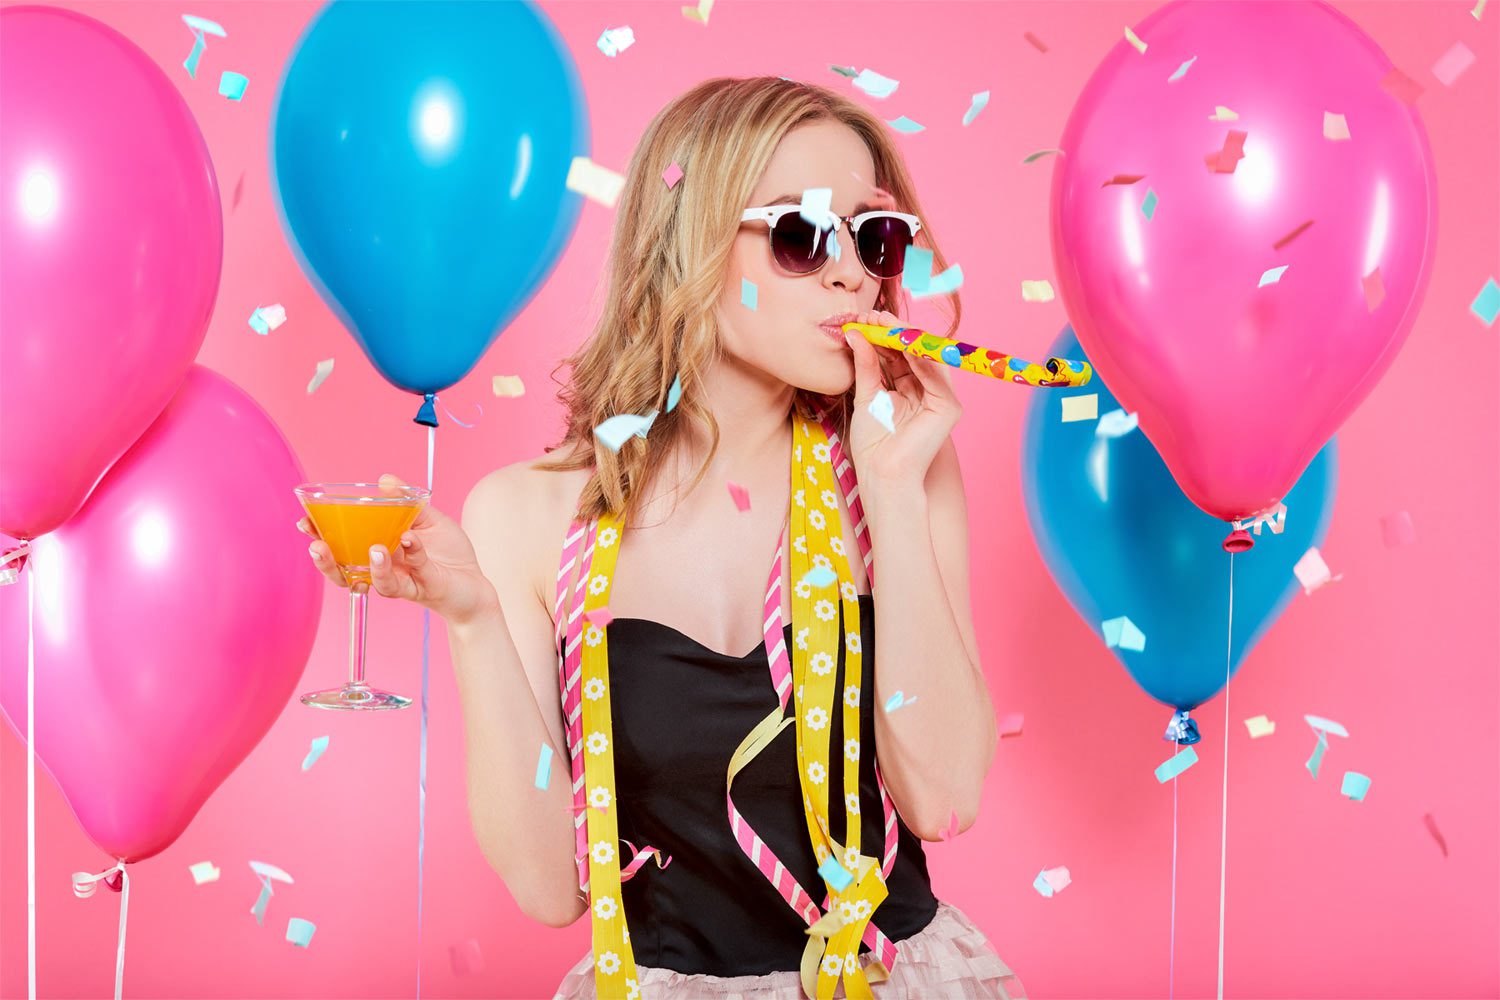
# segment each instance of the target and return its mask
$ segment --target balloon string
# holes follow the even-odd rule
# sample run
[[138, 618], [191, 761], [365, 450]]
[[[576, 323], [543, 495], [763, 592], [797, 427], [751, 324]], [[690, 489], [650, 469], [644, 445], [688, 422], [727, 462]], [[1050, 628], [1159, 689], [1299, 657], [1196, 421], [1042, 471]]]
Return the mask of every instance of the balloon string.
[[36, 930], [36, 856], [35, 775], [36, 765], [35, 742], [35, 650], [34, 646], [35, 612], [35, 579], [37, 568], [33, 562], [27, 577], [27, 763], [27, 846], [28, 884], [28, 979], [30, 1000], [37, 1000]]
[[98, 874], [76, 872], [72, 874], [72, 885], [75, 896], [86, 899], [96, 893], [100, 880], [110, 886], [109, 877], [118, 871], [120, 877], [122, 894], [118, 934], [115, 992], [115, 1000], [121, 1000], [123, 989], [123, 974], [125, 955], [129, 892], [129, 876], [125, 860], [120, 858], [114, 866]]
[[1232, 647], [1234, 552], [1230, 552], [1229, 567], [1229, 589], [1226, 649], [1225, 711], [1223, 728], [1224, 746], [1224, 757], [1222, 783], [1221, 824], [1220, 890], [1219, 899], [1218, 973], [1217, 998], [1223, 1000], [1224, 993], [1224, 934], [1225, 912], [1225, 866], [1227, 850], [1227, 784], [1229, 749], [1229, 684]]
[[[419, 790], [418, 884], [417, 917], [417, 971], [416, 998], [420, 1000], [423, 916], [423, 888], [425, 833], [426, 780], [428, 749], [429, 674], [430, 632], [430, 610], [423, 607], [423, 619], [420, 712]], [[428, 426], [427, 439], [427, 488], [430, 494], [434, 479], [435, 427]]]
[[[1175, 919], [1177, 896], [1176, 892], [1178, 860], [1178, 775], [1173, 776], [1173, 800], [1174, 804], [1172, 842], [1171, 897], [1171, 915], [1169, 945], [1169, 1000], [1173, 1000], [1175, 983]], [[1174, 738], [1174, 759], [1180, 751], [1180, 741]]]

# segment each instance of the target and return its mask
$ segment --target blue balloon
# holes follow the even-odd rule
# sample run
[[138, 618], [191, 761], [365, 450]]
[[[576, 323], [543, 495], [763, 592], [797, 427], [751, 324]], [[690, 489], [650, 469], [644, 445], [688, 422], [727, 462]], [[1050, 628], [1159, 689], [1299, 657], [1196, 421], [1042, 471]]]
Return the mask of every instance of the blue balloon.
[[553, 24], [529, 2], [340, 2], [326, 6], [307, 27], [285, 71], [273, 112], [270, 147], [271, 172], [280, 216], [300, 265], [384, 378], [403, 389], [431, 395], [467, 376], [502, 328], [524, 307], [554, 267], [576, 224], [582, 199], [564, 186], [572, 159], [588, 153], [589, 128], [583, 90], [572, 58]]
[[[1121, 408], [1096, 371], [1093, 380], [1084, 387], [1033, 392], [1026, 419], [1022, 477], [1027, 515], [1042, 556], [1059, 587], [1085, 622], [1103, 639], [1103, 621], [1125, 616], [1147, 637], [1142, 651], [1114, 647], [1114, 654], [1146, 693], [1183, 714], [1213, 697], [1224, 687], [1230, 558], [1221, 545], [1231, 526], [1201, 510], [1183, 494], [1152, 443], [1138, 428], [1112, 439], [1097, 436], [1098, 421], [1062, 421], [1062, 400], [1070, 396], [1097, 394], [1099, 417]], [[1283, 502], [1288, 510], [1280, 535], [1263, 526], [1252, 548], [1234, 556], [1233, 633], [1228, 644], [1231, 675], [1279, 616], [1300, 586], [1292, 569], [1309, 547], [1322, 544], [1331, 519], [1337, 474], [1335, 442], [1331, 440], [1318, 453]], [[1070, 326], [1058, 338], [1049, 355], [1070, 358], [1086, 357]], [[1185, 742], [1196, 742], [1196, 734], [1185, 715], [1174, 719]]]

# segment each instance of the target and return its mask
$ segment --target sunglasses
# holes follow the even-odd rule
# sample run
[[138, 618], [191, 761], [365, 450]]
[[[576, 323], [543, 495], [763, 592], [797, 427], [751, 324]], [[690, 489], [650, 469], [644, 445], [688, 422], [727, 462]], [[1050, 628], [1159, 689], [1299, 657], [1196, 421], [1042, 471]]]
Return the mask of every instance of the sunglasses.
[[847, 222], [851, 230], [857, 257], [868, 274], [877, 279], [896, 278], [903, 272], [907, 252], [921, 229], [921, 221], [914, 215], [882, 210], [869, 211], [853, 216], [829, 216], [833, 228], [814, 225], [802, 216], [799, 203], [744, 209], [741, 222], [761, 220], [768, 223], [769, 241], [774, 259], [785, 270], [798, 275], [813, 273], [825, 264], [842, 225]]

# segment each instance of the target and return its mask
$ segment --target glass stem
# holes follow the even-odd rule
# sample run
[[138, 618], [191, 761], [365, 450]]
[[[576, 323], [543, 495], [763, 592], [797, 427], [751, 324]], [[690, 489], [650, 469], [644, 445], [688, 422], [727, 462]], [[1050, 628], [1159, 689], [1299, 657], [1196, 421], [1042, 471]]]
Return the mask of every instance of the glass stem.
[[363, 584], [355, 584], [350, 587], [350, 639], [349, 670], [351, 687], [362, 687], [365, 682], [365, 670], [367, 607], [367, 591]]

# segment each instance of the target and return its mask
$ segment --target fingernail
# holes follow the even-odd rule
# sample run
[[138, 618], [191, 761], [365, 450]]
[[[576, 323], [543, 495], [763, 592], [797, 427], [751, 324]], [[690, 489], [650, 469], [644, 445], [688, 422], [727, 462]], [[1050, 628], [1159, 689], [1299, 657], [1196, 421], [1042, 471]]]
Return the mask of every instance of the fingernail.
[[318, 552], [316, 542], [310, 545], [308, 550], [311, 556], [316, 559], [320, 557]]
[[412, 539], [408, 538], [404, 538], [400, 541], [403, 548], [410, 548], [412, 544]]
[[380, 566], [384, 564], [385, 558], [384, 553], [380, 550], [376, 548], [372, 548], [370, 552], [372, 565]]

